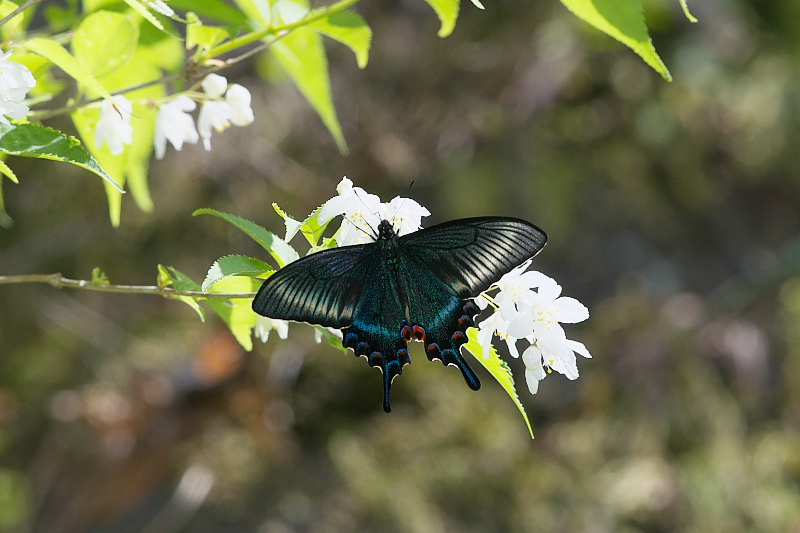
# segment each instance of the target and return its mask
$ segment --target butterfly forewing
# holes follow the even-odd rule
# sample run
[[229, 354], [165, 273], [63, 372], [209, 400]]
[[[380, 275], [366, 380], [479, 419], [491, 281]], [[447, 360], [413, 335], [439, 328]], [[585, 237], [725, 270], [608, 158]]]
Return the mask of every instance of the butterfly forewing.
[[451, 221], [414, 232], [400, 238], [401, 253], [440, 280], [462, 298], [474, 297], [487, 289], [503, 275], [538, 253], [544, 246], [547, 236], [541, 229], [523, 220], [497, 217], [482, 217]]
[[313, 254], [284, 267], [265, 281], [253, 301], [253, 310], [259, 314], [272, 318], [306, 322], [327, 327], [342, 328], [353, 323], [356, 310], [370, 266], [377, 261], [374, 244], [342, 247]]

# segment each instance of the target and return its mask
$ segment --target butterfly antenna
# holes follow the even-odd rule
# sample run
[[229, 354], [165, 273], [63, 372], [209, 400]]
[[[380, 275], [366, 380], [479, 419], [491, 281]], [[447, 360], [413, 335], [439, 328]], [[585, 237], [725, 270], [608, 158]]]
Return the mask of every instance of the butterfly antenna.
[[[370, 227], [372, 226], [367, 225], [368, 231], [363, 228], [354, 222], [352, 220], [351, 222], [356, 228], [372, 238], [377, 241], [378, 239], [378, 235], [375, 228]], [[355, 193], [359, 200], [365, 208], [365, 210], [369, 210], [368, 206], [365, 201], [361, 198], [356, 190]], [[377, 216], [375, 213], [370, 211], [372, 214]]]
[[[399, 232], [401, 228], [401, 227], [394, 227], [395, 226], [395, 222], [397, 218], [397, 213], [400, 212], [405, 202], [409, 198], [405, 197], [395, 211], [395, 213], [392, 217], [393, 225], [393, 229], [397, 232]], [[409, 186], [409, 191], [413, 186], [415, 182], [413, 179]], [[401, 219], [400, 224], [402, 226], [402, 221]]]

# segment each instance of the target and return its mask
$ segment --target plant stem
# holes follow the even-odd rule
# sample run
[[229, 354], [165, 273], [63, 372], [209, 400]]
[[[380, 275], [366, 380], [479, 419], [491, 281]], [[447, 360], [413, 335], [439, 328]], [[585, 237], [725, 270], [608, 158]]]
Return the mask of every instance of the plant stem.
[[26, 9], [42, 1], [43, 0], [28, 0], [27, 2], [10, 13], [0, 21], [0, 27], [4, 25], [14, 17]]
[[361, 0], [340, 0], [340, 1], [327, 7], [313, 10], [309, 12], [306, 16], [295, 22], [279, 26], [272, 27], [249, 33], [218, 46], [210, 50], [207, 57], [210, 58], [222, 55], [235, 49], [262, 39], [270, 35], [278, 35], [308, 24], [324, 17], [332, 15], [345, 10]]
[[60, 272], [52, 274], [36, 274], [0, 276], [0, 284], [27, 283], [45, 283], [57, 288], [71, 288], [113, 293], [140, 294], [154, 294], [169, 298], [179, 296], [184, 296], [207, 299], [232, 299], [253, 298], [256, 293], [207, 293], [200, 291], [177, 290], [171, 287], [146, 286], [103, 284], [92, 283], [91, 281], [65, 278]]

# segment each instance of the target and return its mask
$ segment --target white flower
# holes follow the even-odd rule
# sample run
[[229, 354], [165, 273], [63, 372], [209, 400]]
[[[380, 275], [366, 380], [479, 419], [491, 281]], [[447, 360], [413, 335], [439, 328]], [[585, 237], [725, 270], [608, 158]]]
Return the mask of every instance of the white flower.
[[344, 219], [337, 240], [339, 246], [355, 244], [361, 244], [374, 241], [378, 225], [381, 219], [379, 213], [381, 202], [377, 195], [370, 194], [361, 188], [352, 186], [352, 181], [344, 177], [337, 187], [339, 194], [326, 202], [319, 213], [319, 222], [323, 224], [338, 215], [343, 215]]
[[168, 17], [172, 17], [175, 13], [163, 0], [156, 0], [152, 1], [148, 1], [148, 6], [153, 10]]
[[9, 52], [0, 56], [0, 123], [11, 124], [6, 117], [21, 119], [28, 115], [29, 109], [23, 102], [29, 90], [36, 85], [36, 81], [28, 68], [20, 63], [8, 61], [13, 52]]
[[205, 77], [201, 83], [203, 90], [209, 97], [214, 98], [222, 97], [227, 87], [227, 79], [224, 77], [214, 73], [210, 73]]
[[589, 315], [587, 308], [574, 298], [560, 297], [561, 287], [551, 278], [541, 275], [538, 292], [528, 291], [522, 294], [522, 298], [516, 302], [517, 307], [517, 316], [510, 321], [509, 330], [510, 334], [518, 338], [524, 338], [532, 334], [539, 342], [540, 346], [549, 342], [558, 344], [565, 335], [560, 323], [576, 323], [586, 320]]
[[483, 349], [483, 353], [486, 359], [490, 354], [490, 350], [492, 343], [492, 339], [495, 334], [506, 342], [510, 353], [515, 358], [519, 357], [519, 353], [516, 346], [517, 339], [511, 337], [508, 333], [508, 323], [504, 320], [499, 312], [495, 312], [479, 324], [478, 340]]
[[113, 155], [120, 155], [124, 150], [124, 146], [132, 143], [133, 128], [130, 123], [132, 108], [131, 102], [121, 95], [115, 95], [112, 100], [105, 99], [102, 103], [100, 118], [97, 122], [94, 143], [99, 150], [105, 142]]
[[327, 201], [319, 213], [319, 223], [324, 223], [338, 215], [343, 215], [344, 219], [337, 240], [340, 246], [373, 242], [377, 236], [377, 229], [381, 220], [385, 219], [391, 222], [400, 235], [417, 231], [421, 225], [421, 217], [430, 215], [429, 211], [414, 200], [398, 197], [388, 203], [381, 203], [379, 197], [368, 193], [360, 187], [353, 187], [352, 181], [344, 177], [337, 187], [339, 195]]
[[211, 149], [210, 141], [212, 133], [212, 128], [218, 132], [222, 132], [230, 126], [230, 119], [232, 112], [230, 105], [225, 102], [211, 100], [203, 103], [198, 119], [198, 128], [199, 134], [203, 141], [204, 148], [208, 151]]
[[530, 345], [523, 353], [522, 357], [526, 368], [525, 373], [526, 382], [531, 394], [536, 394], [538, 390], [539, 382], [546, 377], [546, 372], [543, 367], [541, 351], [534, 345]]
[[264, 343], [266, 343], [272, 330], [275, 330], [280, 338], [285, 340], [288, 336], [288, 321], [284, 320], [270, 318], [258, 315], [254, 329], [254, 335]]
[[181, 150], [184, 142], [195, 144], [199, 139], [193, 117], [188, 113], [196, 108], [195, 102], [185, 95], [181, 95], [169, 102], [162, 105], [157, 116], [154, 143], [155, 152], [157, 159], [162, 159], [165, 153], [167, 140], [178, 150]]
[[[254, 119], [253, 111], [250, 106], [251, 96], [248, 90], [241, 85], [235, 84], [228, 88], [226, 77], [211, 73], [205, 77], [201, 84], [209, 99], [204, 102], [198, 118], [198, 129], [206, 151], [211, 149], [210, 141], [213, 129], [220, 133], [233, 124], [239, 126], [246, 126], [252, 123]], [[219, 100], [226, 91], [225, 101]]]
[[506, 341], [512, 356], [518, 357], [517, 340], [526, 339], [530, 345], [522, 354], [526, 369], [526, 381], [532, 393], [538, 391], [538, 382], [546, 376], [545, 369], [554, 370], [571, 379], [576, 379], [578, 375], [576, 352], [587, 358], [592, 356], [583, 344], [568, 339], [560, 323], [577, 323], [589, 318], [588, 309], [574, 298], [561, 297], [561, 287], [552, 279], [538, 272], [525, 272], [529, 261], [504, 276], [494, 287], [501, 290], [493, 299], [496, 310], [490, 317], [479, 324], [479, 339], [485, 351], [495, 333]]
[[395, 197], [389, 204], [382, 204], [381, 214], [383, 218], [392, 222], [399, 235], [415, 232], [421, 228], [421, 217], [431, 215], [428, 210], [412, 199], [399, 197]]
[[231, 107], [232, 111], [231, 118], [231, 122], [235, 125], [240, 127], [250, 125], [254, 120], [254, 115], [251, 106], [251, 94], [246, 88], [238, 84], [234, 84], [229, 87], [225, 96], [226, 101]]

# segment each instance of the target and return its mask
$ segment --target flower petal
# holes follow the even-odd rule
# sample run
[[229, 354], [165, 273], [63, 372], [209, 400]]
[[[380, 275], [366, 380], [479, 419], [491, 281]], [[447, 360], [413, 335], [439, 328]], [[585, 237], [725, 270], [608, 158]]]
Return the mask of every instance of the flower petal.
[[553, 301], [552, 307], [555, 313], [556, 320], [563, 323], [576, 323], [581, 322], [589, 318], [589, 314], [588, 310], [582, 303], [575, 299], [570, 297], [559, 297]]

